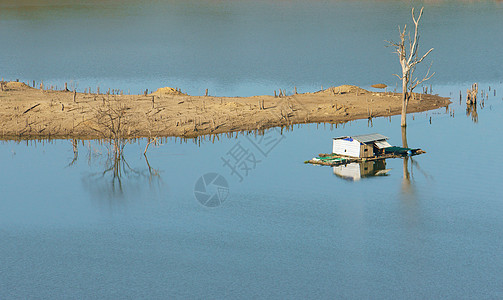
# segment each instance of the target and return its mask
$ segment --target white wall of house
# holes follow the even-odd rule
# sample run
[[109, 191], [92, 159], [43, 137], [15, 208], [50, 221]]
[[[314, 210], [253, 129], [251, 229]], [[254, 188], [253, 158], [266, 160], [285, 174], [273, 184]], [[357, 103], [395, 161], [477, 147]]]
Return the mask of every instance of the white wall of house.
[[333, 150], [332, 152], [336, 154], [350, 156], [355, 157], [359, 157], [360, 155], [360, 142], [356, 140], [354, 140], [350, 141], [342, 139], [334, 139], [333, 142]]

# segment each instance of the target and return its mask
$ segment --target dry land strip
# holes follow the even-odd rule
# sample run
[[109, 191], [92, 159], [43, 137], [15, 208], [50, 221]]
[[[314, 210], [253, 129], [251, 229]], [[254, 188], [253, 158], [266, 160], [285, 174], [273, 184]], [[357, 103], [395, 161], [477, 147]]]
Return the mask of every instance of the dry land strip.
[[[95, 139], [117, 137], [130, 138], [175, 136], [189, 138], [205, 135], [244, 131], [259, 131], [278, 126], [287, 126], [304, 123], [343, 123], [351, 120], [371, 118], [401, 114], [401, 94], [386, 92], [378, 92], [368, 91], [355, 86], [346, 85], [325, 89], [318, 92], [276, 96], [231, 97], [191, 96], [170, 88], [162, 88], [153, 93], [144, 95], [121, 95], [114, 92], [100, 93], [78, 93], [70, 91], [55, 91], [32, 88], [21, 82], [2, 82], [2, 91], [0, 91], [0, 121], [2, 125], [0, 133], [2, 139], [27, 139], [66, 138]], [[447, 106], [450, 102], [448, 98], [425, 94], [415, 94], [408, 107], [408, 113], [425, 111]]]

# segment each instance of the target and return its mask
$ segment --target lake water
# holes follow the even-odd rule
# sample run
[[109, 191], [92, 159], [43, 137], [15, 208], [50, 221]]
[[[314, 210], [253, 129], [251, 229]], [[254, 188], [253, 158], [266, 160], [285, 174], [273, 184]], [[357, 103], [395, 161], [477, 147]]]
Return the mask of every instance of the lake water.
[[[408, 144], [428, 152], [407, 161], [405, 172], [403, 159], [386, 160], [387, 175], [356, 179], [334, 175], [333, 168], [307, 165], [302, 162], [331, 149], [331, 137], [376, 132], [389, 136], [391, 144], [401, 145], [400, 118], [396, 117], [356, 121], [338, 126], [311, 124], [287, 130], [271, 129], [262, 136], [251, 134], [200, 141], [169, 139], [148, 150], [148, 160], [143, 156], [146, 140], [127, 145], [116, 178], [107, 147], [95, 141], [78, 142], [76, 157], [71, 140], [0, 142], [0, 298], [427, 298], [471, 298], [494, 299], [503, 297], [503, 203], [498, 150], [503, 147], [500, 130], [503, 107], [503, 5], [493, 2], [444, 2], [426, 4], [422, 35], [423, 48], [434, 47], [432, 69], [438, 73], [431, 81], [433, 92], [453, 99], [451, 107], [408, 116]], [[380, 81], [394, 87], [398, 63], [382, 40], [397, 38], [396, 26], [408, 21], [410, 2], [318, 1], [153, 1], [140, 4], [131, 0], [120, 6], [113, 1], [80, 3], [76, 1], [21, 1], [13, 5], [0, 2], [1, 77], [59, 85], [71, 80], [78, 88], [93, 87], [131, 89], [131, 93], [167, 85], [180, 87], [192, 94], [203, 94], [206, 87], [218, 95], [270, 94], [274, 89], [297, 87], [306, 91], [346, 83], [367, 86]], [[465, 91], [475, 81], [487, 96], [474, 115], [459, 98], [459, 91]], [[234, 171], [225, 164], [238, 150], [247, 151], [246, 167]], [[208, 186], [207, 193], [219, 195], [216, 205], [198, 193], [217, 173], [217, 186]]]
[[[39, 83], [42, 79], [46, 86], [57, 85], [61, 88], [66, 81], [82, 91], [90, 86], [94, 92], [99, 85], [102, 91], [110, 88], [139, 93], [165, 86], [179, 87], [193, 95], [203, 95], [207, 87], [211, 95], [243, 96], [272, 93], [279, 88], [290, 90], [296, 85], [301, 92], [318, 90], [322, 86], [353, 84], [365, 87], [381, 82], [395, 87], [396, 78], [392, 74], [401, 70], [396, 57], [384, 41], [398, 39], [398, 26], [410, 21], [410, 1], [311, 1], [289, 0], [256, 1], [244, 0], [222, 1], [195, 0], [183, 1], [85, 1], [67, 0], [49, 1], [19, 0], [14, 4], [0, 1], [1, 51], [1, 77]], [[432, 85], [498, 81], [503, 77], [503, 60], [502, 5], [497, 2], [441, 2], [428, 5], [422, 20], [421, 46], [423, 51], [435, 47], [426, 65], [433, 61], [436, 74], [431, 80]]]

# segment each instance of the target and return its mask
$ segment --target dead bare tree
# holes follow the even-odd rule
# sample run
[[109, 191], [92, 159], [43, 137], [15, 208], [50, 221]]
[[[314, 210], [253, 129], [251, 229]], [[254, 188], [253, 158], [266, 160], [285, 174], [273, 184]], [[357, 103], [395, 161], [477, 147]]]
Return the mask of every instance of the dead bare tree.
[[422, 7], [417, 18], [414, 13], [414, 8], [412, 8], [412, 19], [414, 23], [414, 35], [411, 39], [410, 33], [407, 32], [407, 25], [404, 25], [403, 30], [399, 26], [400, 42], [396, 43], [391, 41], [386, 41], [390, 46], [395, 48], [394, 53], [397, 53], [398, 55], [402, 70], [402, 75], [392, 74], [402, 80], [402, 101], [401, 124], [402, 128], [406, 126], [406, 122], [407, 106], [414, 89], [420, 84], [432, 77], [436, 73], [430, 74], [431, 65], [423, 79], [413, 78], [414, 72], [418, 64], [422, 62], [433, 49], [428, 50], [424, 55], [420, 57], [418, 55], [419, 39], [419, 24], [423, 11], [424, 7]]
[[117, 101], [112, 101], [108, 100], [104, 102], [103, 106], [96, 109], [95, 120], [98, 129], [91, 127], [96, 131], [102, 135], [103, 139], [110, 143], [113, 156], [117, 158], [122, 157], [123, 150], [129, 139], [128, 129], [131, 124], [127, 114], [129, 108]]

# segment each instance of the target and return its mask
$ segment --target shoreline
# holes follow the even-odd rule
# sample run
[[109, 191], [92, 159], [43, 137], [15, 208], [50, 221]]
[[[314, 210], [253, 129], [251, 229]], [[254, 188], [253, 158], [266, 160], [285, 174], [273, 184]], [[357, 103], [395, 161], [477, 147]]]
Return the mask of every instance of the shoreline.
[[[337, 124], [359, 119], [367, 119], [401, 114], [401, 93], [381, 92], [368, 91], [355, 86], [345, 85], [310, 93], [275, 96], [268, 95], [244, 97], [189, 96], [167, 86], [147, 95], [123, 95], [44, 90], [32, 88], [21, 82], [2, 82], [3, 89], [0, 93], [0, 121], [2, 125], [0, 140], [52, 139], [84, 139], [123, 138], [132, 139], [139, 138], [172, 137], [193, 138], [206, 135], [245, 131], [262, 131], [269, 128], [311, 123], [328, 123]], [[451, 103], [448, 98], [427, 94], [415, 94], [408, 104], [408, 113], [422, 112], [447, 106]]]

